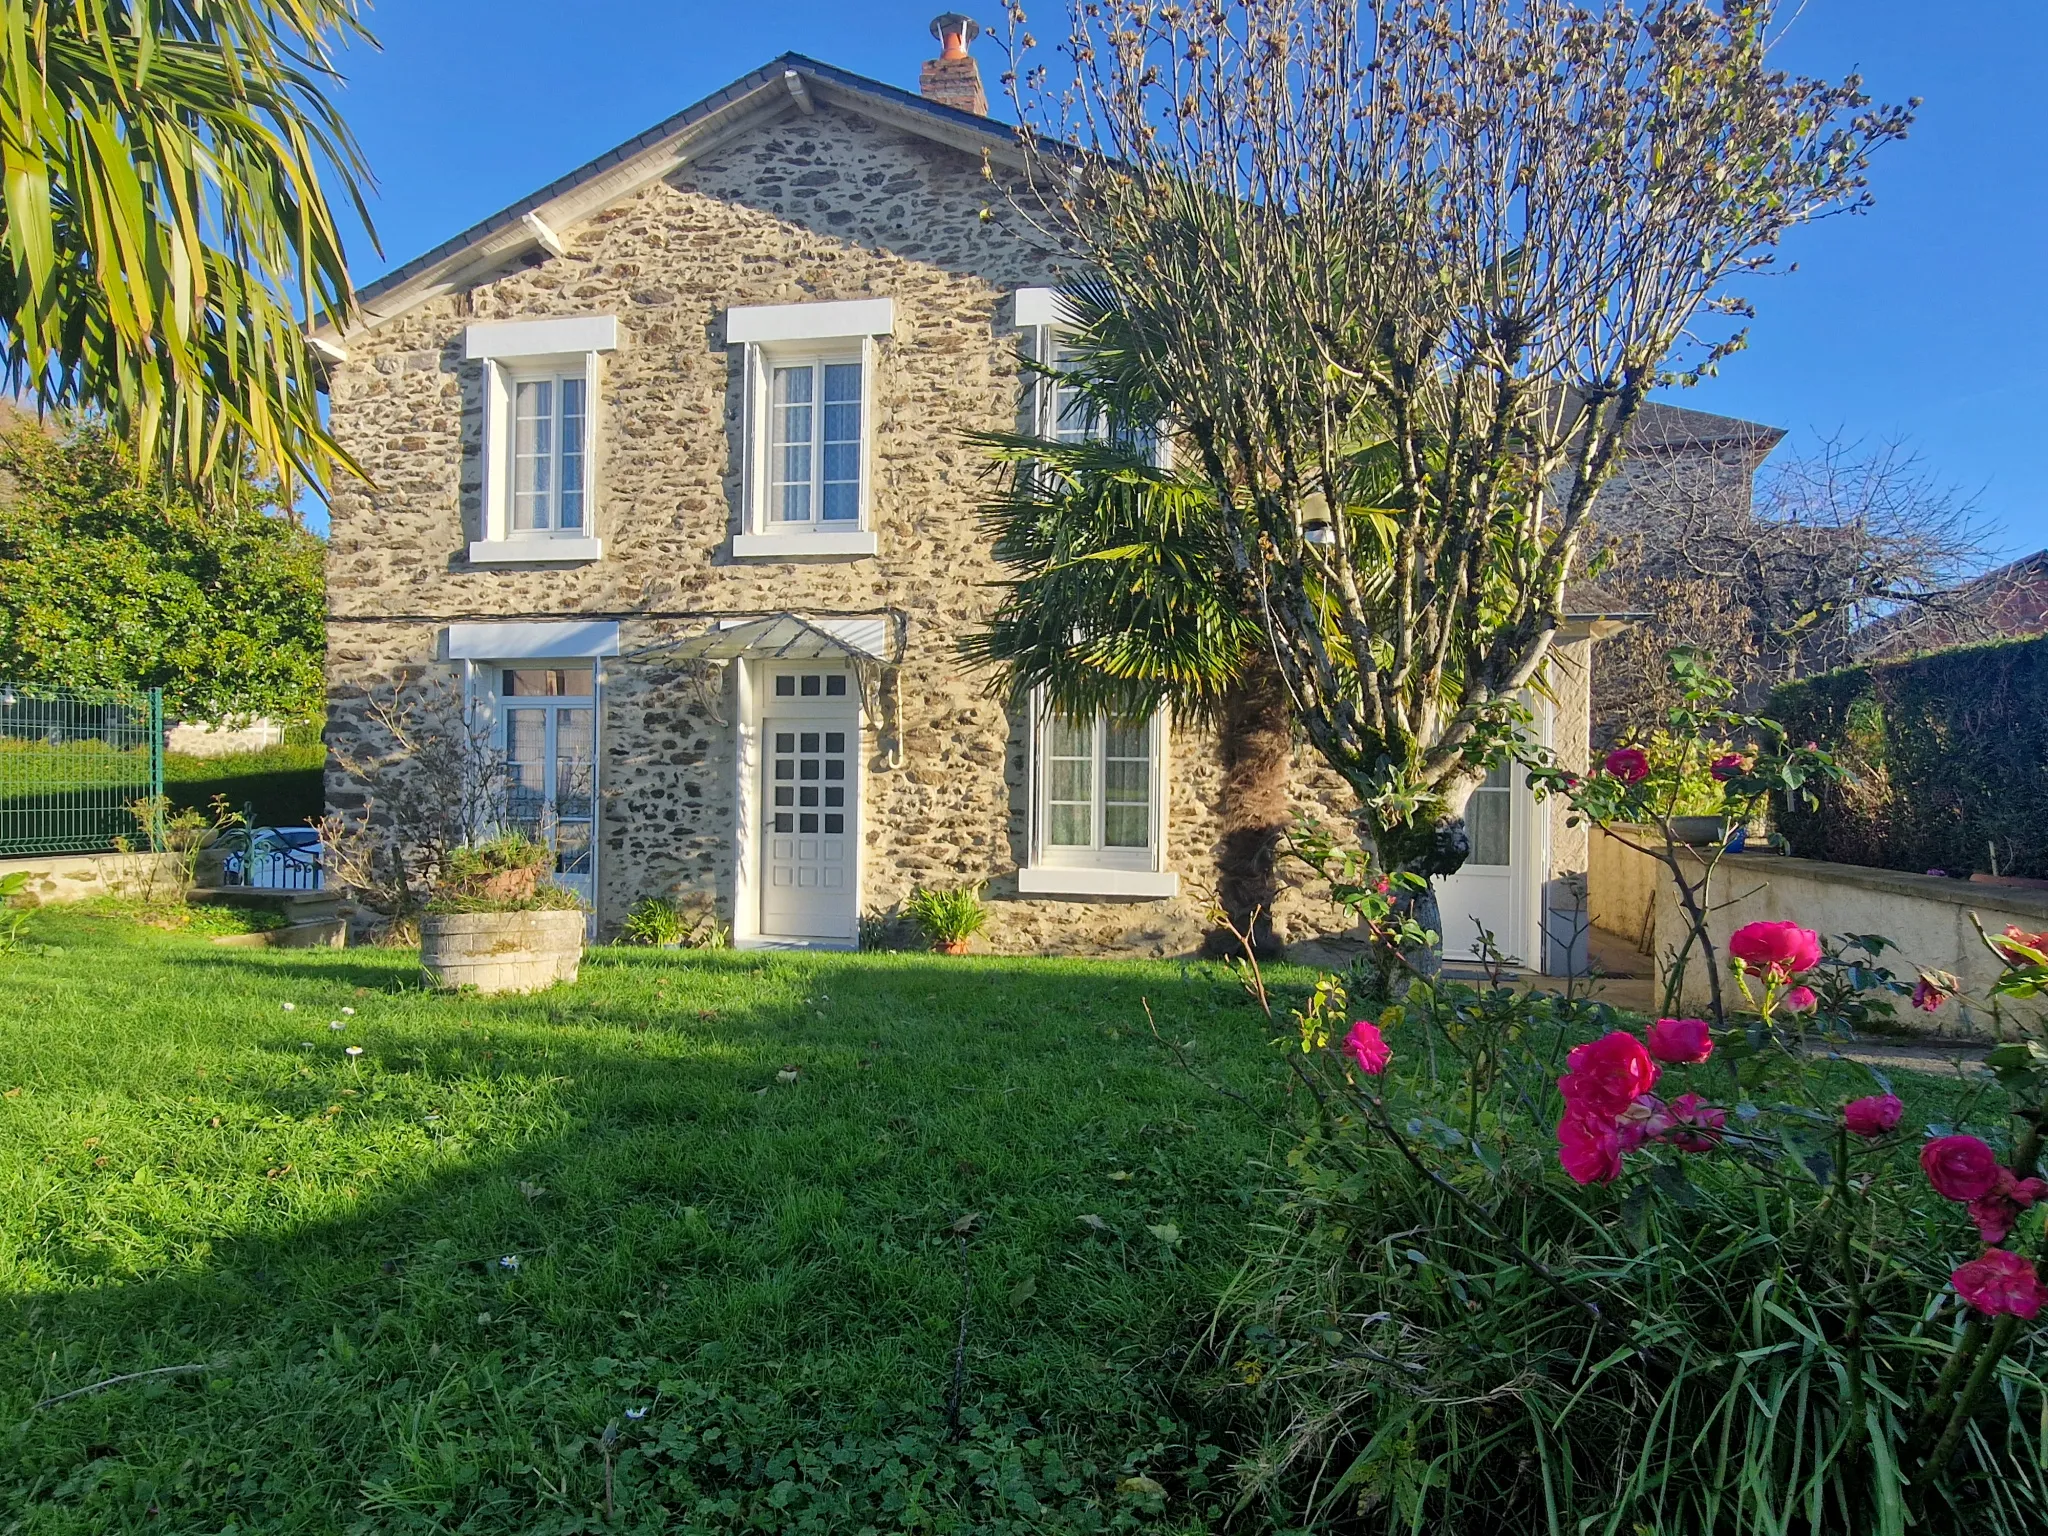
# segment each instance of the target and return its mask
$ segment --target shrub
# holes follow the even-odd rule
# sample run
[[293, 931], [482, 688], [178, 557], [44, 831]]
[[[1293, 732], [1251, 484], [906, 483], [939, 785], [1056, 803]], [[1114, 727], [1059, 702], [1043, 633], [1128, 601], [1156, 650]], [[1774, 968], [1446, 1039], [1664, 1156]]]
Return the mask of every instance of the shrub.
[[629, 912], [622, 927], [623, 942], [635, 945], [695, 949], [725, 948], [730, 942], [730, 929], [720, 922], [707, 901], [681, 901], [660, 897], [646, 897], [636, 902]]
[[[1660, 1064], [1599, 1005], [1418, 981], [1405, 1000], [1336, 1041], [1348, 1000], [1328, 981], [1296, 1016], [1304, 1049], [1289, 1051], [1319, 1113], [1290, 1158], [1298, 1179], [1278, 1244], [1245, 1271], [1225, 1309], [1234, 1322], [1222, 1359], [1262, 1434], [1242, 1470], [1275, 1518], [1368, 1531], [1899, 1532], [1914, 1518], [1950, 1531], [2037, 1532], [2048, 1519], [2048, 1474], [2033, 1443], [2048, 1392], [2042, 1334], [2019, 1316], [1991, 1320], [1946, 1294], [1950, 1281], [1984, 1299], [1962, 1266], [1981, 1252], [1970, 1222], [1916, 1167], [1923, 1125], [1877, 1105], [1889, 1086], [1877, 1076], [1853, 1115], [1841, 1074], [1803, 1053], [1779, 1006], [1791, 986], [1749, 976], [1758, 1010], [1711, 1034], [1712, 1055], [1697, 1065]], [[2017, 1111], [2009, 1171], [2032, 1169], [2038, 1079], [1983, 1107], [1981, 1130]], [[2014, 1211], [2019, 1223], [1996, 1254], [2039, 1251], [2042, 1208]], [[1667, 1030], [1653, 1041], [1669, 1056], [1697, 1055], [1694, 1030]]]
[[[1414, 978], [1377, 1016], [1355, 1018], [1345, 979], [1326, 976], [1293, 1012], [1289, 1055], [1313, 1121], [1288, 1161], [1298, 1177], [1273, 1247], [1247, 1267], [1227, 1305], [1226, 1363], [1262, 1434], [1241, 1473], [1278, 1522], [1369, 1531], [1670, 1533], [2039, 1531], [2048, 1520], [2048, 1463], [2037, 1434], [2048, 1409], [2041, 1275], [2048, 1183], [2037, 1175], [2048, 1102], [2048, 1049], [2039, 1020], [2007, 1020], [2003, 1003], [2048, 995], [2048, 933], [1986, 938], [2004, 971], [1989, 1005], [2007, 1043], [1989, 1057], [1998, 1082], [1964, 1095], [1959, 1113], [1912, 1116], [1879, 1073], [1844, 1065], [1825, 1048], [1905, 994], [1931, 1012], [1956, 992], [1955, 977], [1928, 972], [1910, 988], [1876, 963], [1887, 945], [1874, 935], [1830, 943], [1794, 923], [1753, 923], [1729, 936], [1723, 988], [1702, 898], [1673, 854], [1671, 818], [1685, 791], [1682, 757], [1705, 756], [1732, 809], [1766, 792], [1803, 793], [1833, 777], [1828, 753], [1786, 744], [1773, 722], [1728, 711], [1725, 684], [1681, 653], [1669, 744], [1617, 749], [1586, 777], [1537, 763], [1531, 775], [1586, 820], [1654, 827], [1694, 930], [1668, 984], [1677, 997], [1687, 964], [1716, 966], [1708, 1019], [1659, 1019], [1640, 1037], [1601, 1004]], [[1352, 976], [1380, 996], [1418, 948], [1404, 894], [1387, 877], [1308, 847], [1380, 952]], [[1237, 966], [1253, 998], [1275, 1012], [1255, 960]]]
[[547, 844], [515, 829], [448, 850], [427, 911], [438, 914], [580, 909], [583, 903], [576, 894], [540, 877], [552, 868], [555, 853]]
[[1798, 853], [1810, 857], [1919, 872], [1936, 868], [1959, 876], [1977, 870], [2048, 879], [2048, 718], [2038, 703], [2048, 692], [2048, 637], [1955, 649], [1898, 662], [1851, 668], [1786, 685], [1773, 694], [1771, 709], [1795, 740], [1815, 740], [1838, 755], [1853, 780], [1820, 796], [1818, 805], [1779, 807], [1778, 822]]
[[949, 952], [962, 949], [971, 938], [985, 927], [990, 914], [980, 895], [982, 887], [978, 883], [958, 887], [932, 890], [918, 887], [904, 904], [904, 913], [925, 936], [932, 947]]

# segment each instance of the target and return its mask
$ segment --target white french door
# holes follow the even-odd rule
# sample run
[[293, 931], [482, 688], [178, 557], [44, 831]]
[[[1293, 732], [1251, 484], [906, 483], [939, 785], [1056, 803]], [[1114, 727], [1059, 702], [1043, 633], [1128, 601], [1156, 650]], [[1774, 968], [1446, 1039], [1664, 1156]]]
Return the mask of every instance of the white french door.
[[765, 940], [850, 943], [858, 937], [858, 827], [860, 727], [858, 697], [845, 667], [793, 666], [771, 668], [766, 675], [760, 732], [761, 785], [757, 796], [761, 879], [760, 935]]
[[1541, 957], [1526, 952], [1518, 885], [1525, 879], [1519, 834], [1530, 807], [1518, 767], [1503, 765], [1490, 771], [1484, 783], [1473, 791], [1465, 813], [1470, 854], [1459, 872], [1440, 881], [1438, 891], [1443, 956], [1448, 962], [1474, 959], [1482, 927], [1494, 936], [1494, 943], [1503, 953], [1535, 966]]
[[507, 778], [506, 823], [549, 845], [555, 852], [553, 881], [583, 897], [587, 909], [594, 907], [594, 851], [596, 731], [592, 669], [587, 663], [579, 667], [503, 667], [496, 682], [499, 745], [504, 754]]

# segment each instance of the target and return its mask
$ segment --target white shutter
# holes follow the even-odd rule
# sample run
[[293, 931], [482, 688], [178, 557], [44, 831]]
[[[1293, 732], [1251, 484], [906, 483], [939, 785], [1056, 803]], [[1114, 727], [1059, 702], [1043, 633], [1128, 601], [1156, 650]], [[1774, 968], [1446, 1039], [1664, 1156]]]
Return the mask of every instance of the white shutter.
[[584, 354], [582, 371], [584, 380], [583, 461], [584, 466], [582, 535], [586, 538], [598, 538], [598, 522], [600, 473], [599, 450], [600, 391], [602, 360], [600, 352], [592, 351]]
[[761, 511], [762, 485], [765, 464], [765, 446], [762, 441], [766, 420], [760, 395], [763, 387], [761, 349], [756, 343], [743, 343], [741, 384], [740, 443], [741, 486], [740, 493], [740, 533], [759, 532], [766, 525]]
[[496, 360], [486, 359], [482, 371], [483, 418], [479, 444], [481, 479], [479, 539], [489, 541], [505, 539], [510, 526], [509, 505], [510, 456], [510, 393], [505, 374]]

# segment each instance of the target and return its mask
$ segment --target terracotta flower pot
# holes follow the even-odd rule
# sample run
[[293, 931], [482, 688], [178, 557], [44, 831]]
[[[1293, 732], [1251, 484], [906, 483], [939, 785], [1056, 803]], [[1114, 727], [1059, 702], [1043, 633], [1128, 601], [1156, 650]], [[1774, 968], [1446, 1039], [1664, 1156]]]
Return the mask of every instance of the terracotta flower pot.
[[421, 962], [431, 984], [448, 990], [470, 985], [485, 993], [534, 990], [577, 978], [585, 934], [585, 915], [579, 910], [538, 910], [534, 911], [428, 914], [421, 919]]
[[969, 954], [970, 942], [967, 938], [935, 942], [933, 947], [936, 953], [955, 956]]

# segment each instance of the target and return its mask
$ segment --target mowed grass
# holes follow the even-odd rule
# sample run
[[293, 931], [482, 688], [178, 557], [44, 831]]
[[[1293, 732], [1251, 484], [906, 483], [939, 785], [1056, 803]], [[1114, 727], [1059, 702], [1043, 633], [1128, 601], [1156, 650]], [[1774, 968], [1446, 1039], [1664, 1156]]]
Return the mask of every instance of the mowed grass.
[[[423, 993], [411, 951], [252, 952], [52, 909], [30, 934], [63, 950], [0, 961], [0, 1530], [14, 1532], [1209, 1530], [1234, 1493], [1224, 1456], [1191, 1418], [1181, 1377], [1260, 1210], [1288, 1136], [1282, 1061], [1226, 977], [1172, 964], [594, 950], [578, 985], [519, 1000]], [[1237, 1103], [1175, 1065], [1147, 1030], [1140, 997], [1208, 1079], [1250, 1100]], [[958, 1435], [947, 1416], [965, 1285], [967, 1328]], [[37, 1403], [113, 1375], [189, 1366], [52, 1404]]]

